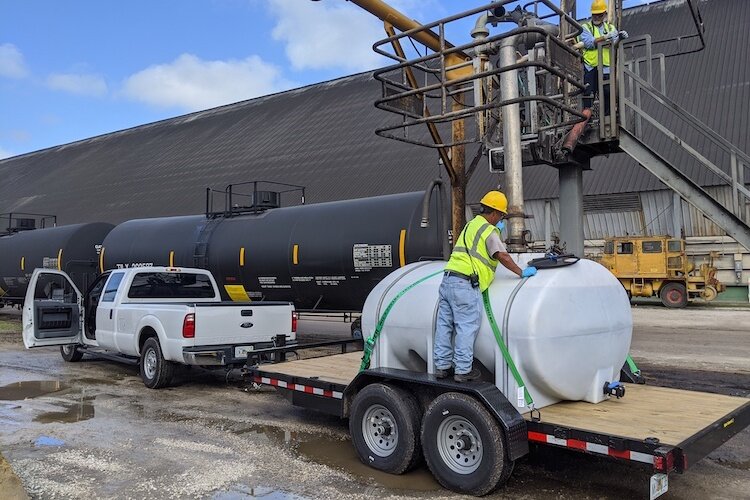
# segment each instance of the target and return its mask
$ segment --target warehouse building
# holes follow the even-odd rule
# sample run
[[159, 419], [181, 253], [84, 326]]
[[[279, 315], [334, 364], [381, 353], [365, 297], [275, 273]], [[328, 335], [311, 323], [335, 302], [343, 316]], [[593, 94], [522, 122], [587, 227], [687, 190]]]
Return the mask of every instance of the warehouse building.
[[[25, 212], [56, 214], [58, 224], [97, 221], [117, 223], [136, 218], [203, 213], [207, 186], [222, 190], [227, 184], [256, 180], [274, 181], [305, 186], [307, 204], [424, 189], [433, 178], [443, 175], [435, 150], [377, 137], [373, 132], [393, 118], [372, 105], [381, 95], [381, 87], [368, 72], [136, 127], [7, 159], [0, 161], [0, 213]], [[588, 254], [600, 251], [603, 237], [618, 235], [683, 235], [689, 242], [688, 251], [700, 260], [718, 251], [719, 279], [746, 295], [750, 266], [750, 254], [705, 217], [625, 154], [593, 159], [591, 170], [584, 173], [585, 236]], [[750, 31], [750, 2], [742, 0], [707, 0], [701, 4], [707, 47], [702, 51], [666, 59], [666, 94], [742, 151], [750, 152], [750, 42], [737, 34]], [[524, 168], [524, 190], [529, 230], [539, 245], [552, 242], [558, 230], [557, 172], [552, 167], [541, 165]], [[688, 13], [677, 0], [666, 0], [626, 10], [622, 25], [633, 36], [649, 32], [655, 41], [689, 31]], [[503, 177], [490, 172], [485, 157], [470, 182], [466, 201], [474, 205], [486, 190], [503, 185]], [[732, 203], [731, 189], [718, 185], [710, 175], [694, 179], [723, 202]], [[740, 167], [750, 181], [750, 166]], [[299, 202], [295, 199], [286, 199], [285, 205]]]

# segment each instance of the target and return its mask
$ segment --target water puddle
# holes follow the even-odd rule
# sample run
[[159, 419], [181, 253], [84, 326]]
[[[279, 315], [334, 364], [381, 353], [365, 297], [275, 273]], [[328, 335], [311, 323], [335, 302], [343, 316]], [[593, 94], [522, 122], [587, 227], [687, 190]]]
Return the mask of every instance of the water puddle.
[[64, 390], [69, 388], [69, 386], [58, 381], [20, 381], [0, 387], [0, 400], [11, 401], [21, 400], [29, 398], [34, 398], [45, 395]]
[[43, 424], [52, 423], [72, 423], [87, 420], [95, 417], [95, 412], [94, 406], [91, 402], [96, 397], [85, 397], [74, 403], [65, 405], [65, 410], [53, 412], [46, 412], [38, 415], [34, 418], [34, 422], [38, 422]]
[[254, 498], [262, 498], [265, 500], [303, 500], [305, 497], [266, 487], [261, 486], [251, 487], [243, 485], [232, 485], [229, 490], [216, 493], [211, 497], [214, 500], [236, 500], [245, 499], [249, 497]]
[[403, 475], [392, 475], [374, 469], [364, 464], [360, 461], [352, 444], [349, 440], [343, 440], [329, 435], [305, 432], [294, 432], [275, 427], [258, 425], [234, 432], [240, 434], [250, 433], [263, 435], [272, 442], [290, 450], [298, 456], [345, 472], [369, 482], [374, 482], [379, 485], [388, 488], [416, 491], [434, 491], [442, 489], [425, 466]]

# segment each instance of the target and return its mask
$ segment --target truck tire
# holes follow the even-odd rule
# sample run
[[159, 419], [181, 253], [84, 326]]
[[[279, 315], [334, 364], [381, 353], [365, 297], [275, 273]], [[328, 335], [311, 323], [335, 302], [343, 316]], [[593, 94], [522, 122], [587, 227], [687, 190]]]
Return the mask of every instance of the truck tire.
[[421, 439], [426, 462], [432, 473], [442, 486], [455, 492], [478, 496], [486, 495], [506, 483], [512, 472], [514, 463], [507, 458], [504, 432], [495, 419], [479, 401], [469, 395], [453, 392], [439, 395], [428, 407], [423, 418]]
[[366, 387], [355, 396], [350, 414], [349, 427], [354, 446], [361, 461], [368, 466], [393, 474], [401, 474], [415, 467], [421, 460], [420, 433], [421, 409], [415, 397], [406, 390], [387, 384], [375, 383]]
[[61, 356], [66, 362], [79, 362], [83, 358], [83, 354], [78, 348], [76, 344], [71, 344], [60, 346], [60, 350]]
[[674, 282], [664, 284], [660, 291], [660, 297], [664, 306], [671, 308], [682, 308], [686, 306], [688, 302], [687, 290], [683, 284]]
[[157, 389], [166, 387], [171, 383], [175, 368], [175, 364], [164, 359], [158, 339], [154, 337], [150, 337], [145, 342], [142, 349], [140, 360], [140, 374], [145, 386], [152, 389]]
[[363, 338], [362, 326], [361, 322], [361, 318], [357, 318], [351, 325], [351, 335], [353, 339], [362, 340]]

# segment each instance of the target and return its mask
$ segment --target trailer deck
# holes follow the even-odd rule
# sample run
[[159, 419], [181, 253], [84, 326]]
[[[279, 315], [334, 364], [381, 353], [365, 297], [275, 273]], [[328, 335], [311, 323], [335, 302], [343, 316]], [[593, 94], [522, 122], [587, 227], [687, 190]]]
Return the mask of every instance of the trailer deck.
[[[612, 398], [597, 404], [565, 401], [541, 408], [539, 420], [532, 420], [529, 414], [524, 415], [529, 442], [548, 445], [642, 463], [651, 466], [655, 472], [665, 474], [671, 471], [682, 472], [750, 424], [750, 399], [716, 394], [636, 384], [626, 384], [626, 396], [621, 399]], [[352, 395], [346, 390], [358, 378], [362, 353], [358, 351], [249, 367], [246, 372], [255, 383], [273, 386], [283, 391], [294, 404], [346, 417], [346, 400]], [[382, 369], [368, 370], [364, 373], [395, 381], [442, 386], [448, 391], [450, 382], [439, 380], [428, 374]], [[462, 384], [462, 388], [489, 386], [486, 381], [472, 384]]]
[[712, 424], [742, 407], [750, 403], [749, 399], [722, 395], [645, 385], [627, 384], [625, 397], [620, 399], [610, 399], [598, 404], [564, 401], [541, 409], [542, 423], [550, 423], [570, 428], [582, 428], [595, 433], [627, 437], [642, 441], [655, 438], [662, 444], [677, 446]]

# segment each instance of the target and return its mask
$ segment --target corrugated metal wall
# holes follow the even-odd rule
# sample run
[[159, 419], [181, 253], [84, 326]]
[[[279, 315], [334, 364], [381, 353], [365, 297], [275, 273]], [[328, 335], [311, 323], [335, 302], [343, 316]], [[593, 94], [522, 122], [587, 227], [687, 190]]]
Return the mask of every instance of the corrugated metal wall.
[[[684, 229], [684, 237], [723, 236], [727, 234], [686, 201], [681, 200], [679, 217], [676, 221], [674, 212], [675, 198], [674, 193], [669, 190], [638, 192], [641, 204], [641, 210], [585, 212], [584, 227], [584, 237], [588, 240], [602, 239], [611, 236], [634, 235], [658, 235], [667, 234], [680, 236], [675, 230], [675, 224]], [[532, 241], [545, 241], [545, 204], [550, 204], [551, 234], [559, 233], [559, 205], [558, 198], [546, 200], [530, 200], [525, 202], [525, 211], [534, 217], [526, 220], [527, 228], [531, 231]], [[705, 188], [707, 192], [725, 206], [731, 206], [731, 189], [726, 186]], [[750, 205], [746, 209], [750, 219]]]

